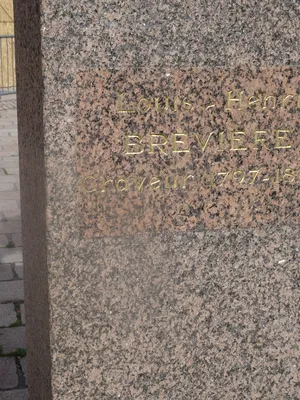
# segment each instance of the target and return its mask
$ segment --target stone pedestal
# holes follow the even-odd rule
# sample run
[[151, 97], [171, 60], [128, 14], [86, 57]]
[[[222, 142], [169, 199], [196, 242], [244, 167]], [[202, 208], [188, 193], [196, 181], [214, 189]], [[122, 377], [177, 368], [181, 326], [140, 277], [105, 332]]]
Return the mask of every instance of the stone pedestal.
[[196, 2], [94, 2], [17, 0], [15, 4], [20, 157], [29, 380], [31, 400], [166, 399], [298, 399], [300, 379], [297, 362], [299, 355], [299, 226], [300, 152], [299, 31], [298, 9], [295, 2], [269, 1], [239, 3], [235, 1]]

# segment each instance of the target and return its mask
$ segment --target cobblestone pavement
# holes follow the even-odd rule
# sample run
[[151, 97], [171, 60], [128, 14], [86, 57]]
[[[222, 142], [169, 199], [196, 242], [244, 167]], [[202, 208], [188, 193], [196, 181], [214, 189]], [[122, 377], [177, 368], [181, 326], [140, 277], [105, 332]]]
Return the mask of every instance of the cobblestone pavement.
[[16, 97], [12, 95], [0, 97], [0, 400], [28, 400], [27, 385], [25, 327], [23, 276], [22, 247], [19, 184], [19, 162], [18, 153]]

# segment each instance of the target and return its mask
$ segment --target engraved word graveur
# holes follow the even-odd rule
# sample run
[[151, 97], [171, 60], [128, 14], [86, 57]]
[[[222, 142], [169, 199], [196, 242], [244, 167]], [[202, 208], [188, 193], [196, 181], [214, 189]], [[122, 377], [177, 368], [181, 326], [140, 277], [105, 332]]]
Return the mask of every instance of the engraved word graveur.
[[[243, 67], [237, 71], [213, 70], [169, 71], [159, 76], [141, 71], [128, 73], [101, 71], [84, 72], [78, 76], [78, 84], [89, 88], [81, 96], [77, 111], [86, 121], [78, 127], [77, 153], [78, 183], [78, 204], [82, 228], [86, 236], [99, 236], [148, 232], [228, 227], [233, 226], [247, 227], [284, 220], [292, 224], [300, 188], [299, 131], [300, 97], [298, 71], [291, 67], [262, 70]], [[275, 69], [278, 77], [275, 83], [272, 79]]]

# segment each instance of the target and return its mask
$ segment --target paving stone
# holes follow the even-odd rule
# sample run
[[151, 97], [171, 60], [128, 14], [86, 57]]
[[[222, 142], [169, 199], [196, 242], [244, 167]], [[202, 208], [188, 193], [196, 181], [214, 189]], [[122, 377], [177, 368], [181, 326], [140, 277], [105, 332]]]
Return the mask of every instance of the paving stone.
[[1, 150], [0, 156], [2, 157], [3, 155], [6, 156], [6, 155], [10, 156], [17, 156], [18, 154], [18, 145], [14, 143], [5, 143], [5, 144], [0, 142]]
[[20, 198], [20, 194], [19, 191], [13, 190], [9, 191], [0, 191], [0, 200], [18, 200]]
[[22, 245], [22, 235], [21, 233], [17, 233], [12, 235], [12, 241], [16, 247], [21, 247]]
[[[0, 189], [1, 193], [3, 191], [7, 191], [16, 190], [15, 187], [14, 183], [3, 183], [3, 181], [0, 185]], [[9, 176], [8, 174], [7, 176]]]
[[0, 303], [3, 302], [1, 303], [12, 301], [24, 301], [24, 288], [23, 281], [21, 280], [15, 280], [13, 281], [8, 281], [0, 282]]
[[18, 137], [18, 130], [16, 129], [12, 129], [9, 135], [10, 136], [14, 137]]
[[[22, 249], [20, 248], [0, 248], [0, 263], [9, 263], [22, 262]], [[1, 226], [1, 222], [0, 224]]]
[[[6, 247], [8, 243], [8, 239], [7, 239], [6, 235], [2, 234], [0, 234], [0, 248], [5, 247]], [[1, 183], [0, 185], [1, 187]]]
[[18, 143], [18, 139], [15, 138], [10, 136], [2, 136], [0, 139], [0, 143], [4, 142], [5, 143]]
[[20, 357], [20, 361], [22, 369], [25, 379], [25, 384], [28, 385], [27, 367], [27, 357], [22, 357], [21, 359]]
[[19, 206], [17, 201], [15, 200], [7, 200], [3, 199], [5, 200], [0, 200], [0, 211], [11, 211], [19, 209]]
[[8, 281], [13, 279], [13, 273], [12, 269], [11, 264], [0, 264], [0, 281]]
[[0, 160], [2, 161], [11, 162], [19, 162], [19, 157], [17, 156], [0, 156]]
[[5, 156], [10, 156], [15, 157], [18, 153], [18, 152], [15, 148], [11, 148], [11, 149], [0, 150], [0, 157]]
[[7, 221], [6, 216], [5, 218], [4, 212], [0, 212], [0, 222], [4, 222]]
[[6, 145], [2, 146], [2, 149], [0, 153], [0, 157], [7, 156], [15, 157], [18, 156], [18, 148], [17, 144], [11, 143], [6, 143]]
[[15, 166], [6, 166], [4, 167], [0, 166], [0, 168], [4, 168], [6, 173], [8, 174], [6, 175], [15, 175], [19, 176], [19, 167]]
[[15, 358], [13, 357], [0, 357], [0, 389], [7, 389], [14, 388], [18, 385], [17, 366], [16, 368]]
[[16, 175], [4, 175], [0, 176], [0, 183], [2, 186], [2, 183], [14, 183], [18, 182], [19, 179], [18, 178]]
[[22, 389], [24, 390], [14, 390], [10, 391], [0, 392], [0, 400], [29, 400], [28, 390], [26, 389]]
[[19, 348], [26, 348], [25, 339], [25, 329], [24, 325], [19, 327], [3, 328], [0, 329], [0, 345], [2, 346], [2, 350], [4, 354], [10, 353], [15, 351]]
[[[15, 138], [11, 137], [10, 140], [5, 143], [1, 143], [0, 141], [0, 145], [4, 146], [2, 151], [6, 151], [8, 153], [3, 156], [7, 155], [9, 156], [13, 150], [14, 152], [14, 154], [12, 154], [12, 157], [18, 156], [18, 144]], [[2, 158], [2, 155], [1, 156]]]
[[[0, 304], [0, 327], [8, 327], [12, 324], [16, 322], [17, 318], [16, 311], [15, 313], [15, 308], [13, 303], [9, 303], [7, 304]], [[0, 359], [1, 361], [1, 357]]]
[[5, 221], [21, 221], [21, 211], [20, 209], [16, 209], [16, 210], [7, 211], [3, 211], [4, 215]]
[[10, 157], [9, 156], [10, 160], [6, 160], [7, 157], [0, 157], [0, 167], [3, 168], [19, 168], [19, 160], [14, 157]]
[[[18, 133], [15, 131], [17, 131], [16, 129], [12, 129], [7, 126], [3, 127], [3, 125], [2, 125], [1, 124], [0, 129], [0, 137], [7, 137], [18, 136], [14, 133]], [[1, 127], [2, 126], [2, 128]]]
[[[0, 234], [5, 233], [3, 234], [10, 233], [20, 233], [21, 231], [21, 222], [19, 221], [9, 221], [7, 222], [1, 222], [0, 225]], [[1, 195], [1, 191], [0, 193]]]
[[23, 279], [24, 275], [24, 270], [23, 263], [15, 263], [15, 265], [14, 269], [17, 275], [20, 279]]
[[4, 145], [3, 146], [8, 144], [9, 145], [13, 144], [14, 145], [18, 145], [18, 141], [17, 138], [9, 136], [3, 136], [1, 137], [0, 138], [0, 145]]
[[25, 305], [23, 304], [20, 305], [21, 313], [21, 319], [24, 326], [25, 324]]

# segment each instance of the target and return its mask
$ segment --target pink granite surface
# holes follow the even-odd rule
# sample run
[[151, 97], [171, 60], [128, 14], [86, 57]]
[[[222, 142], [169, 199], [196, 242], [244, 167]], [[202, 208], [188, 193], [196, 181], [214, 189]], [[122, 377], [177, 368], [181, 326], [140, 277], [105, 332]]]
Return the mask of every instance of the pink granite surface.
[[[187, 76], [179, 73], [194, 68], [203, 71], [197, 84], [191, 79], [180, 87], [200, 92], [202, 78], [206, 88], [217, 88], [216, 96], [221, 96], [224, 85], [217, 79], [215, 86], [208, 79], [217, 75], [214, 68], [219, 68], [229, 84], [246, 86], [250, 93], [258, 88], [248, 86], [251, 79], [245, 75], [247, 66], [252, 77], [256, 68], [266, 68], [266, 85], [280, 95], [296, 88], [290, 85], [299, 64], [299, 5], [296, 0], [228, 1], [129, 1], [17, 0], [15, 9], [18, 76], [18, 100], [26, 310], [30, 400], [37, 400], [245, 400], [299, 400], [299, 292], [300, 229], [297, 223], [292, 225], [286, 195], [299, 184], [285, 184], [275, 193], [284, 203], [279, 211], [276, 206], [268, 185], [263, 183], [252, 188], [230, 185], [223, 191], [203, 189], [196, 196], [195, 211], [203, 195], [219, 203], [215, 208], [225, 213], [227, 199], [237, 202], [237, 214], [232, 205], [228, 205], [234, 223], [249, 212], [248, 198], [258, 194], [258, 201], [263, 210], [274, 204], [276, 209], [261, 215], [251, 214], [250, 224], [261, 221], [257, 227], [203, 229], [204, 224], [220, 224], [221, 218], [214, 217], [214, 207], [208, 207], [203, 225], [192, 231], [187, 228], [195, 223], [190, 215], [191, 207], [185, 211], [186, 220], [176, 212], [183, 202], [179, 191], [172, 194], [173, 219], [187, 230], [172, 232], [170, 215], [163, 216], [168, 232], [158, 232], [161, 220], [155, 219], [156, 228], [144, 234], [96, 237], [110, 230], [115, 235], [118, 221], [99, 229], [101, 218], [79, 192], [81, 174], [99, 169], [99, 155], [89, 153], [96, 143], [85, 143], [85, 139], [99, 140], [104, 131], [91, 131], [92, 126], [101, 125], [94, 114], [100, 104], [96, 89], [91, 88], [90, 97], [95, 99], [95, 106], [88, 100], [86, 87], [79, 87], [78, 74], [82, 72], [117, 71], [105, 84], [107, 94], [117, 85], [116, 76], [124, 76], [119, 84], [144, 83], [136, 90], [162, 91], [164, 73], [176, 73], [179, 80]], [[257, 122], [266, 129], [273, 128], [276, 121], [299, 129], [294, 114], [277, 110], [272, 116], [248, 112], [247, 123], [252, 130]], [[109, 165], [119, 172], [119, 165], [147, 172], [157, 172], [155, 162], [146, 163], [143, 157], [132, 166], [116, 152], [114, 165], [109, 158], [111, 149], [105, 149], [103, 171], [110, 174]], [[168, 124], [175, 128], [178, 120], [168, 116], [168, 122], [149, 113], [149, 118], [132, 118], [132, 130], [145, 122], [144, 132], [152, 127], [166, 131]], [[104, 125], [110, 140], [118, 147], [117, 125], [126, 119], [110, 118], [104, 112]], [[260, 165], [275, 163], [277, 153], [257, 151]], [[279, 159], [288, 166], [299, 167], [295, 148]], [[234, 126], [228, 115], [222, 111], [208, 114], [221, 127], [221, 119], [227, 118], [228, 126]], [[214, 153], [205, 159], [206, 168], [215, 168], [218, 162]], [[231, 161], [225, 151], [224, 163], [236, 168], [239, 162], [236, 154]], [[250, 166], [255, 152], [251, 151], [247, 160], [241, 156], [241, 166]], [[152, 226], [149, 219], [141, 226], [126, 227], [134, 232]], [[297, 222], [299, 208], [291, 196], [292, 211]], [[166, 158], [155, 155], [153, 161], [158, 161], [166, 168]], [[130, 200], [122, 203], [123, 210], [132, 212]], [[193, 143], [193, 157], [200, 160], [200, 154]], [[177, 157], [185, 170], [184, 157]], [[119, 201], [113, 192], [111, 202]], [[201, 120], [190, 123], [201, 127]], [[121, 206], [114, 210], [121, 217]], [[266, 198], [268, 205], [262, 205], [262, 198]], [[84, 109], [86, 113], [80, 120], [79, 115]], [[204, 126], [215, 126], [213, 120]], [[84, 145], [89, 156], [85, 158]]]
[[299, 224], [298, 204], [300, 185], [300, 145], [299, 124], [300, 120], [299, 69], [295, 67], [257, 69], [246, 66], [230, 70], [221, 69], [163, 70], [120, 71], [116, 72], [92, 71], [80, 74], [78, 78], [78, 111], [76, 117], [77, 135], [78, 198], [77, 202], [83, 233], [88, 236], [113, 236], [139, 233], [229, 227], [253, 227], [270, 223]]

